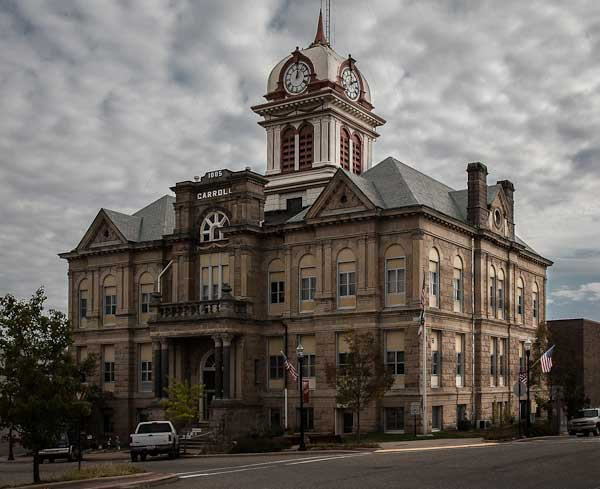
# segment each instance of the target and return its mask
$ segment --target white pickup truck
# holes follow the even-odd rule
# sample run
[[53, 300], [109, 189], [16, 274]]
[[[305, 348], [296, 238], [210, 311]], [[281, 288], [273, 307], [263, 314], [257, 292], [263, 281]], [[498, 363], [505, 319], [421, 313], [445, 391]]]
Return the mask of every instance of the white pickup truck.
[[130, 434], [130, 447], [131, 461], [136, 462], [140, 456], [143, 462], [148, 455], [168, 454], [170, 458], [175, 458], [179, 456], [179, 438], [174, 427], [170, 421], [153, 421], [139, 423], [134, 434]]

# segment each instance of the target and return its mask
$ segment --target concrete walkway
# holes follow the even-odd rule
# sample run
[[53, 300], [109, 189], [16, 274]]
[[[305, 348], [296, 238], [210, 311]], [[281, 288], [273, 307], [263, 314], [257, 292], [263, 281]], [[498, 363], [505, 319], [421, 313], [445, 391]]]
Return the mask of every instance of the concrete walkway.
[[471, 446], [486, 443], [483, 438], [467, 438], [445, 439], [433, 439], [428, 439], [409, 441], [385, 442], [379, 442], [380, 448], [383, 449], [419, 448], [446, 447]]

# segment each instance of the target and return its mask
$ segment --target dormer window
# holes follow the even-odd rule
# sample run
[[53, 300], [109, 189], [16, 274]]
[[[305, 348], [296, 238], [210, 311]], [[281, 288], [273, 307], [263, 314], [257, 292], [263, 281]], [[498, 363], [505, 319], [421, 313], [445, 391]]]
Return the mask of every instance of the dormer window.
[[207, 215], [204, 220], [201, 227], [201, 241], [204, 242], [223, 240], [224, 236], [221, 228], [229, 225], [229, 221], [226, 215], [220, 211], [214, 211]]

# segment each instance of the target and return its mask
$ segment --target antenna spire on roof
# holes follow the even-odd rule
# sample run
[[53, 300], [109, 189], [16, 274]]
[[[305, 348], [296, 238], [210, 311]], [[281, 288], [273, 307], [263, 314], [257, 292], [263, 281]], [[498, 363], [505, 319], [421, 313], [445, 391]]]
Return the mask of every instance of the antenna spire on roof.
[[311, 46], [322, 45], [330, 45], [325, 35], [323, 26], [323, 22], [322, 9], [320, 9], [319, 15], [316, 35], [314, 40]]

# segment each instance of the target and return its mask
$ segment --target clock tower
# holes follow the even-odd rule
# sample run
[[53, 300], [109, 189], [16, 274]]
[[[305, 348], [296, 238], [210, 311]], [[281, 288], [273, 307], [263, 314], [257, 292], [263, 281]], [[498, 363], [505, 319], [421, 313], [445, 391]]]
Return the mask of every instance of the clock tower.
[[284, 210], [290, 208], [290, 201], [294, 202], [294, 208], [298, 210], [300, 199], [303, 207], [311, 205], [316, 199], [329, 180], [339, 168], [358, 175], [370, 168], [372, 161], [372, 146], [378, 135], [376, 128], [386, 122], [374, 113], [369, 85], [351, 56], [344, 58], [333, 50], [324, 34], [322, 18], [320, 13], [315, 40], [305, 49], [297, 48], [275, 66], [268, 77], [266, 103], [254, 106], [252, 110], [263, 118], [259, 123], [267, 132], [267, 176], [265, 211]]

